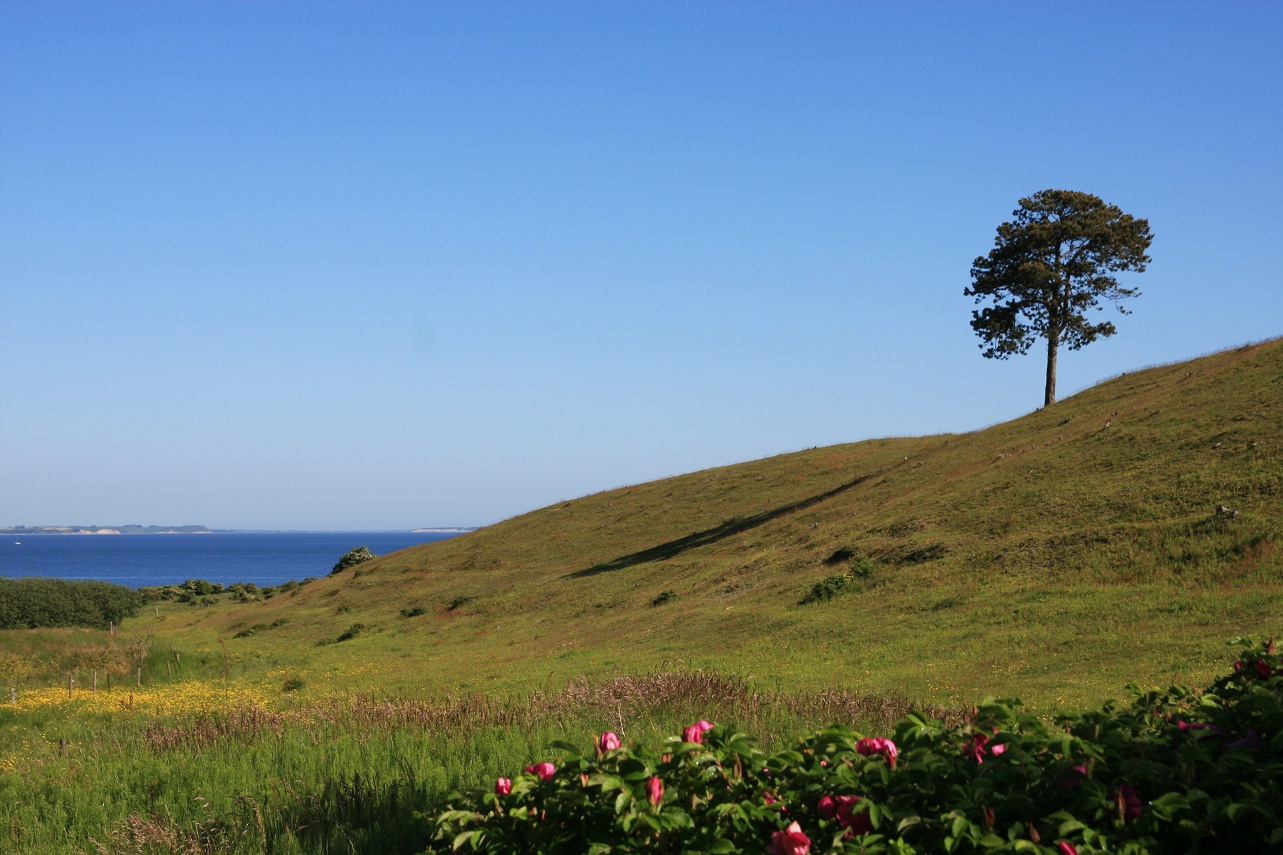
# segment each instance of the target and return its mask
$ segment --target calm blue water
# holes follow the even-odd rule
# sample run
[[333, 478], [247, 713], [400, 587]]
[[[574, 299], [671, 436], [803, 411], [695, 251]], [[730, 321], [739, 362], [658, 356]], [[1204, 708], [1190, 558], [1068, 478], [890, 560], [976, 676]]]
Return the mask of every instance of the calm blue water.
[[274, 586], [290, 580], [325, 576], [347, 550], [364, 545], [378, 555], [457, 535], [436, 533], [383, 532], [263, 533], [229, 533], [158, 535], [48, 535], [0, 536], [0, 577], [38, 576], [79, 580], [90, 579], [137, 587], [180, 583], [188, 579], [201, 579], [224, 584], [243, 582]]

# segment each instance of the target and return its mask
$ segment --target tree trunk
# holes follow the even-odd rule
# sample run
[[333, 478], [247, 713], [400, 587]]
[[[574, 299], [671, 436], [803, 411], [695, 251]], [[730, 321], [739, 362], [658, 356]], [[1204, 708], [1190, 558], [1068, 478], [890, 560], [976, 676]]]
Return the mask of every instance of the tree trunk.
[[1056, 402], [1056, 382], [1058, 339], [1058, 331], [1050, 330], [1047, 336], [1048, 349], [1047, 356], [1046, 381], [1044, 407]]

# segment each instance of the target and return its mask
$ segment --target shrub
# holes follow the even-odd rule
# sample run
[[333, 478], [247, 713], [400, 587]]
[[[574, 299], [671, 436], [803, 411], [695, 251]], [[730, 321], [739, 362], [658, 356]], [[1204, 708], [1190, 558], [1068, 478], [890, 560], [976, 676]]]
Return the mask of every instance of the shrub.
[[32, 577], [0, 580], [0, 629], [22, 629], [44, 627], [88, 627], [106, 629], [110, 623], [120, 623], [122, 619], [136, 615], [145, 598], [137, 591], [123, 586], [97, 581], [77, 581]]
[[353, 624], [336, 638], [336, 642], [342, 642], [354, 638], [367, 631], [366, 625], [358, 622]]
[[378, 557], [371, 553], [367, 546], [361, 546], [352, 549], [345, 553], [331, 570], [332, 575]]
[[1119, 853], [1228, 853], [1278, 851], [1283, 837], [1283, 659], [1272, 644], [1245, 649], [1231, 673], [1202, 691], [1175, 685], [1164, 691], [1136, 691], [1128, 708], [1109, 702], [1099, 710], [1061, 717], [1052, 726], [1024, 710], [1018, 701], [988, 700], [958, 726], [912, 714], [895, 726], [893, 739], [867, 738], [843, 726], [830, 727], [777, 754], [765, 755], [746, 734], [700, 722], [655, 748], [621, 745], [615, 734], [602, 734], [588, 754], [564, 743], [559, 763], [540, 762], [496, 783], [492, 792], [460, 796], [436, 820], [431, 852], [534, 853], [584, 852], [861, 853]]
[[426, 614], [427, 609], [420, 607], [415, 607], [411, 608], [402, 609], [400, 613], [402, 618], [412, 618]]
[[870, 578], [877, 567], [868, 559], [862, 557], [853, 561], [849, 569], [841, 573], [828, 576], [814, 585], [808, 594], [799, 601], [799, 605], [806, 605], [830, 600], [840, 595], [858, 590], [860, 581]]
[[845, 572], [840, 574], [830, 575], [815, 584], [807, 595], [799, 601], [799, 605], [806, 605], [814, 603], [827, 601], [852, 590], [856, 587], [856, 579], [851, 573]]
[[665, 590], [653, 599], [650, 603], [652, 607], [660, 606], [676, 600], [678, 596], [675, 591]]

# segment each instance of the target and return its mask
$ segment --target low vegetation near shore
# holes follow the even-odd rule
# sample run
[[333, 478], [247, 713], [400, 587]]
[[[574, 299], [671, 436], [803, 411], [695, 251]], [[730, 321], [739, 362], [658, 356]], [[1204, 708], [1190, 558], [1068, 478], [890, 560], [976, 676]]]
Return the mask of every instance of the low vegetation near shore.
[[988, 701], [954, 727], [916, 712], [896, 725], [893, 738], [862, 736], [848, 727], [832, 726], [781, 751], [766, 753], [737, 728], [697, 721], [657, 746], [626, 746], [614, 731], [599, 734], [592, 754], [565, 744], [562, 756], [535, 762], [496, 780], [491, 791], [461, 798], [439, 817], [432, 852], [531, 853], [838, 853], [1046, 853], [1050, 855], [1266, 852], [1283, 845], [1283, 661], [1272, 643], [1244, 650], [1231, 672], [1201, 691], [1174, 686], [1164, 691], [1137, 692], [1130, 706], [1064, 716], [1050, 724], [1023, 711], [1019, 702]]
[[[488, 785], [495, 777], [547, 755], [558, 742], [578, 742], [605, 728], [641, 742], [655, 741], [694, 715], [710, 715], [757, 733], [765, 745], [780, 747], [837, 720], [885, 733], [914, 706], [905, 698], [871, 697], [844, 690], [779, 694], [732, 675], [670, 671], [598, 681], [578, 680], [557, 689], [507, 697], [474, 694], [417, 698], [319, 692], [285, 671], [269, 673], [256, 680], [209, 679], [117, 685], [112, 690], [56, 687], [25, 690], [14, 704], [0, 707], [0, 851], [33, 855], [94, 852], [115, 855], [219, 853], [418, 853], [431, 844], [435, 820], [453, 792]], [[930, 707], [929, 714], [959, 722], [965, 711]]]

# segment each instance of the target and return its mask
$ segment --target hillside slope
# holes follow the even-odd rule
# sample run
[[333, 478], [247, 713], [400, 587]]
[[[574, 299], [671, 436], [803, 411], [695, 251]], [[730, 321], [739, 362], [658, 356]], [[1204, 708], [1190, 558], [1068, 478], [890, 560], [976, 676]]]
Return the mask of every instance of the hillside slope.
[[[193, 617], [190, 632], [225, 637], [235, 627], [288, 615], [289, 627], [240, 642], [247, 656], [332, 638], [353, 622], [365, 624], [365, 633], [341, 644], [307, 648], [307, 668], [344, 670], [353, 660], [412, 685], [529, 688], [575, 675], [673, 665], [718, 667], [806, 686], [840, 683], [940, 700], [1022, 691], [1049, 704], [1094, 701], [1140, 672], [1155, 680], [1201, 676], [1222, 656], [1219, 644], [1234, 634], [1277, 630], [1283, 562], [1277, 550], [1283, 522], [1283, 338], [1176, 364], [1128, 373], [1016, 420], [968, 434], [873, 440], [789, 454], [605, 492], [541, 509], [454, 539], [398, 552], [267, 602]], [[798, 605], [811, 586], [863, 559], [874, 567], [849, 593], [826, 602]]]

